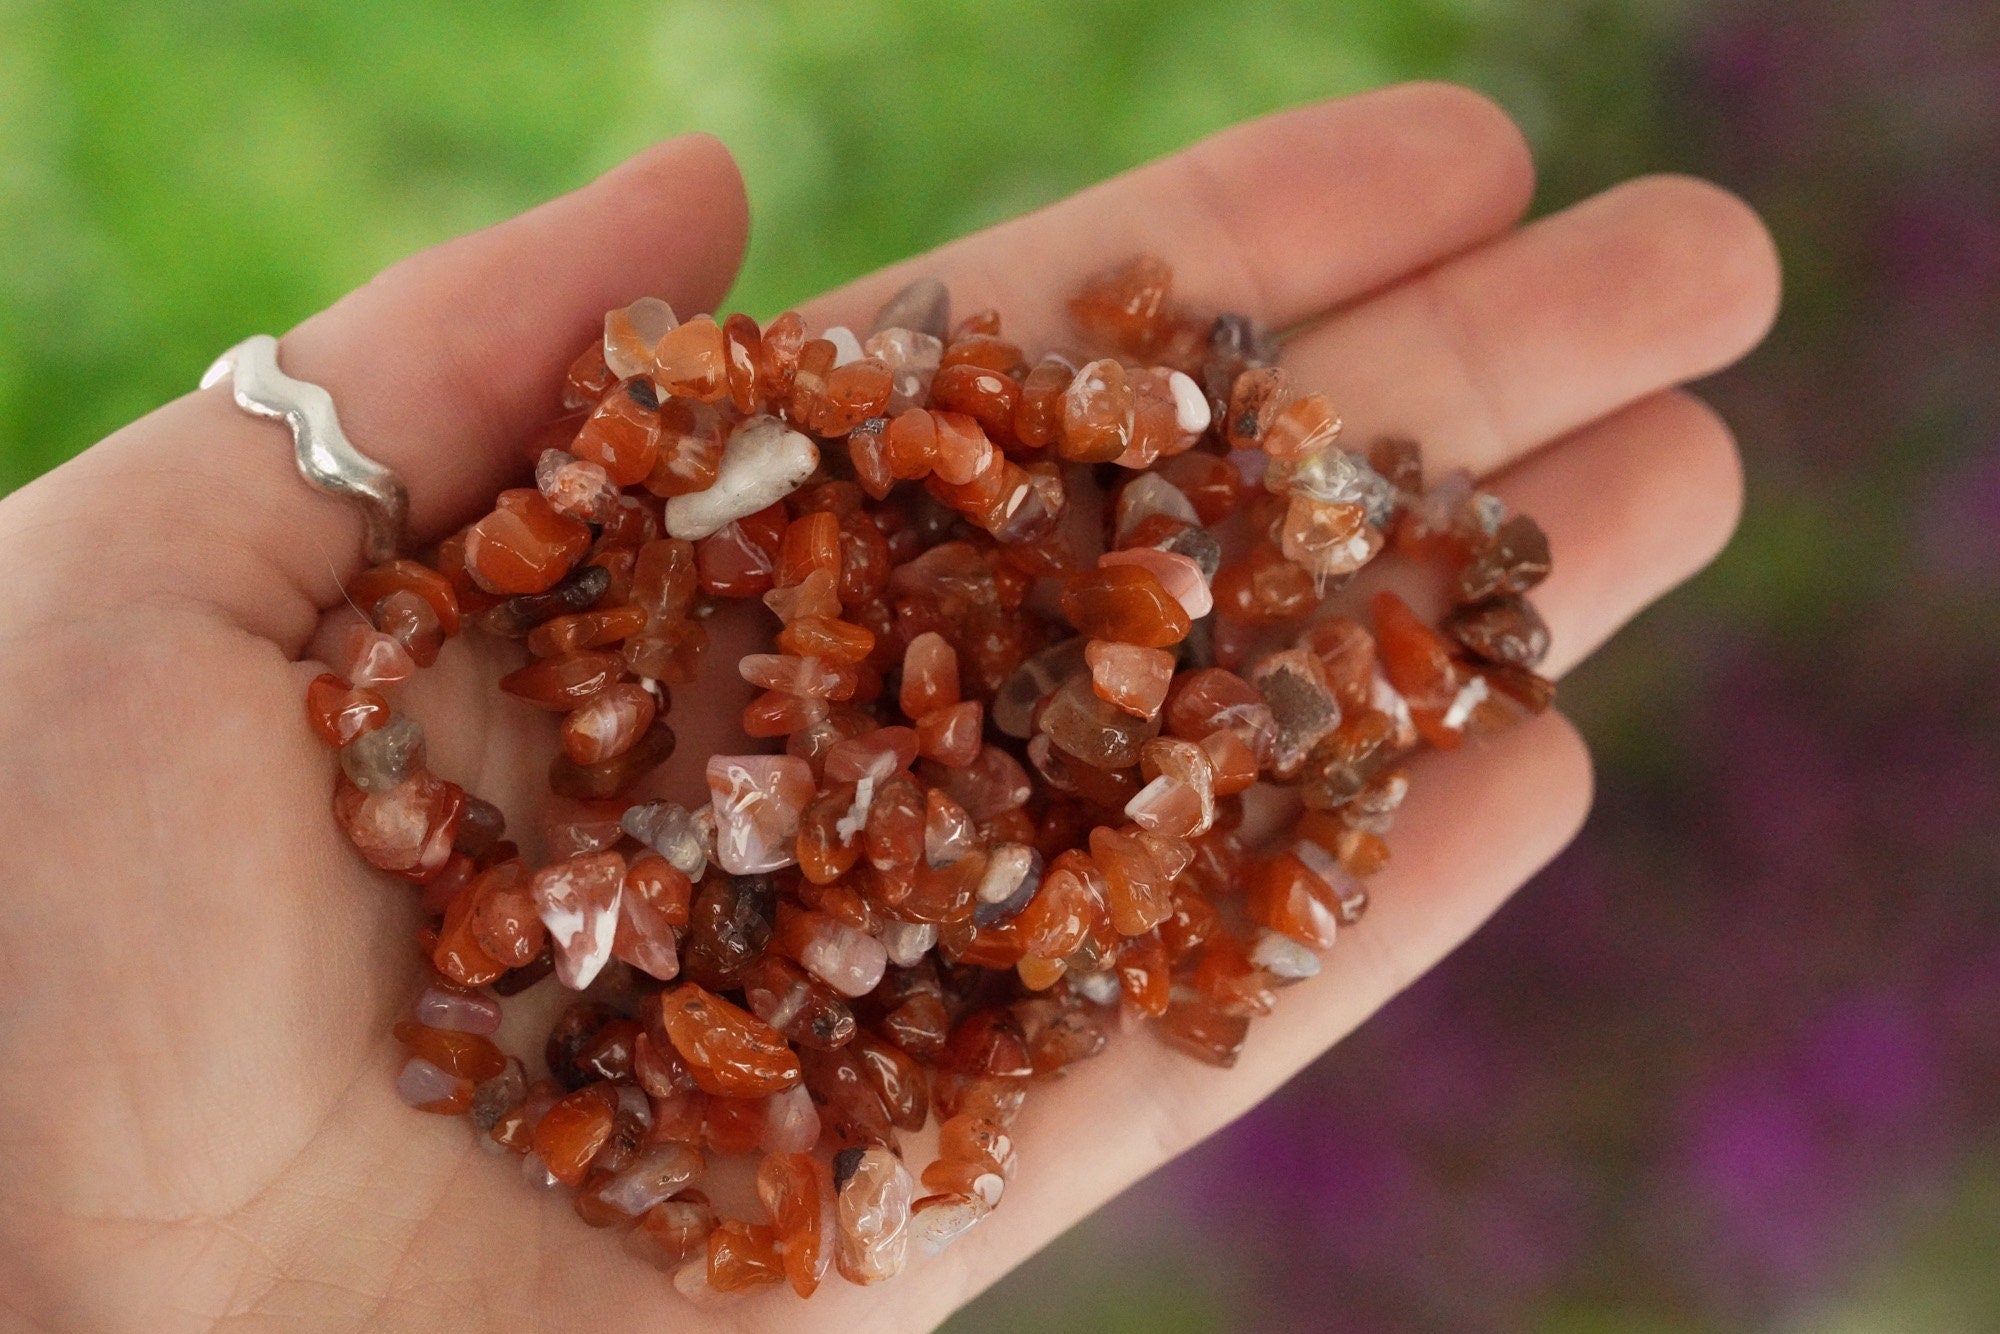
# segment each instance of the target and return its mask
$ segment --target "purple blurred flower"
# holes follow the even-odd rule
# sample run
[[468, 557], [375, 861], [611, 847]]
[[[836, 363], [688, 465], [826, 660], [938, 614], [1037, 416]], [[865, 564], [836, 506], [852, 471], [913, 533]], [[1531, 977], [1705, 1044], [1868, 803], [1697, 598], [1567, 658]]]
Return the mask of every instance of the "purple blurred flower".
[[1952, 583], [1991, 587], [2000, 584], [2000, 441], [1990, 451], [1967, 460], [1934, 483], [1919, 512], [1917, 538], [1921, 555], [1930, 573]]

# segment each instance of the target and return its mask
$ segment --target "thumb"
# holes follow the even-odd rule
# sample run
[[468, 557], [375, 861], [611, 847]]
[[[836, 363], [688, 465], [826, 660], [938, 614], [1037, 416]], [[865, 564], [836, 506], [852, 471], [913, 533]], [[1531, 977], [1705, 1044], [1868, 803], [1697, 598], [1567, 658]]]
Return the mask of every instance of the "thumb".
[[[410, 539], [422, 544], [461, 524], [522, 466], [522, 439], [557, 416], [565, 370], [611, 308], [646, 294], [664, 296], [681, 314], [714, 308], [733, 280], [747, 230], [747, 203], [735, 163], [719, 141], [697, 134], [658, 144], [583, 187], [512, 219], [426, 250], [395, 265], [282, 337], [278, 360], [287, 374], [326, 387], [354, 446], [400, 475], [411, 495]], [[20, 613], [74, 615], [143, 599], [195, 600], [295, 652], [362, 562], [362, 515], [352, 504], [313, 489], [298, 475], [286, 426], [240, 412], [225, 383], [185, 395], [109, 437], [0, 504], [0, 547], [29, 554], [9, 593]]]

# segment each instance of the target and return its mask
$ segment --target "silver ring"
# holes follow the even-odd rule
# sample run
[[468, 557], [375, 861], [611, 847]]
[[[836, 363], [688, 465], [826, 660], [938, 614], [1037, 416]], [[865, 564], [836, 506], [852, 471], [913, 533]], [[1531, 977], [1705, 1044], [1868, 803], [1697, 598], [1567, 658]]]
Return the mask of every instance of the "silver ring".
[[408, 511], [408, 492], [394, 472], [355, 449], [340, 425], [331, 396], [322, 386], [287, 376], [277, 364], [277, 339], [260, 333], [247, 338], [218, 357], [201, 378], [202, 389], [230, 378], [235, 404], [252, 415], [285, 421], [293, 436], [297, 466], [302, 476], [319, 490], [354, 500], [366, 517], [365, 558], [376, 564], [395, 558], [401, 551]]

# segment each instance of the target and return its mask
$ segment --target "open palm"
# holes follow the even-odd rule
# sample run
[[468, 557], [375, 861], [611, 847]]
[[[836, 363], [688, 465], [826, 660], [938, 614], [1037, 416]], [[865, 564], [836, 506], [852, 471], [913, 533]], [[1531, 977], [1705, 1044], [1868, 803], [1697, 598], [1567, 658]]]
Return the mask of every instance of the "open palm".
[[[1590, 798], [1589, 762], [1570, 726], [1552, 714], [1459, 753], [1422, 760], [1368, 918], [1343, 936], [1320, 977], [1289, 990], [1228, 1073], [1131, 1038], [1032, 1099], [1017, 1128], [1024, 1171], [991, 1222], [880, 1288], [829, 1283], [809, 1306], [776, 1289], [696, 1313], [657, 1274], [473, 1145], [462, 1121], [412, 1114], [391, 1091], [398, 1055], [387, 1031], [416, 977], [414, 896], [361, 864], [328, 813], [333, 761], [308, 730], [300, 703], [315, 636], [360, 561], [359, 516], [298, 481], [282, 429], [239, 414], [219, 388], [177, 399], [0, 504], [0, 982], [0, 1311], [24, 1327], [163, 1331], [221, 1326], [577, 1329], [645, 1319], [759, 1328], [927, 1328], [1128, 1183], [1241, 1113], [1438, 959], [1573, 835]], [[1523, 228], [1532, 172], [1520, 135], [1491, 105], [1464, 90], [1424, 84], [1269, 117], [811, 303], [808, 324], [865, 323], [880, 300], [920, 272], [944, 277], [961, 309], [1001, 307], [1012, 338], [1032, 347], [1060, 334], [1060, 299], [1083, 274], [1142, 250], [1168, 257], [1188, 306], [1242, 311], [1291, 333], [1282, 360], [1305, 383], [1334, 395], [1357, 442], [1391, 430], [1423, 441], [1432, 468], [1468, 467], [1549, 531], [1557, 569], [1538, 594], [1559, 673], [1720, 549], [1741, 502], [1735, 447], [1715, 415], [1674, 386], [1724, 365], [1758, 341], [1776, 308], [1777, 268], [1764, 230], [1738, 201], [1699, 181], [1643, 179]], [[525, 441], [554, 414], [564, 368], [610, 306], [658, 293], [683, 313], [714, 307], [730, 285], [747, 226], [741, 183], [719, 144], [689, 137], [653, 149], [572, 195], [402, 263], [284, 338], [286, 369], [330, 388], [353, 438], [409, 482], [419, 540], [461, 525], [523, 467]], [[414, 686], [436, 769], [530, 822], [551, 736], [546, 719], [486, 689], [501, 653], [466, 650]], [[686, 784], [730, 710], [677, 711]]]

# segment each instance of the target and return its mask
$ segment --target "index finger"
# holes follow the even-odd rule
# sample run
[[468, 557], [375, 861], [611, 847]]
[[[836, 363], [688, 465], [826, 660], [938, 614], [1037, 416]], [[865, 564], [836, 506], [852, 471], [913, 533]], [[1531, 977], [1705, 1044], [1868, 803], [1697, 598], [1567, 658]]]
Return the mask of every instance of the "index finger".
[[1533, 192], [1533, 163], [1520, 132], [1494, 102], [1455, 85], [1420, 82], [1314, 104], [1238, 125], [1056, 203], [872, 274], [801, 308], [809, 327], [844, 323], [864, 330], [881, 304], [913, 279], [932, 275], [946, 282], [959, 313], [990, 306], [1005, 312], [1010, 339], [1042, 347], [1063, 336], [1062, 303], [1084, 275], [1137, 253], [1159, 254], [1174, 267], [1176, 295], [1196, 309], [1240, 312], [1274, 328], [1292, 325], [1509, 229], [1524, 214]]

